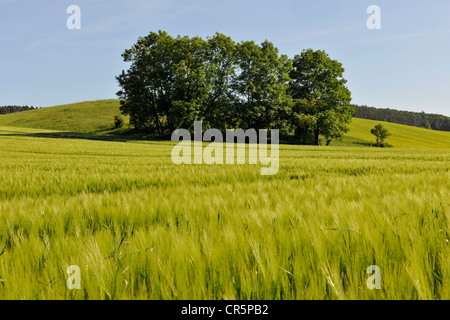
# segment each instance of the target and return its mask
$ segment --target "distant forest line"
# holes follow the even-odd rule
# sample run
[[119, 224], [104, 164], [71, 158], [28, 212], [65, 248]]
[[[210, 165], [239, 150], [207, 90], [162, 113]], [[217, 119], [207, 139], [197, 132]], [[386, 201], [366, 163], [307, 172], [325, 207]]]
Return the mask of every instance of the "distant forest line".
[[402, 111], [393, 109], [382, 109], [373, 107], [352, 105], [355, 109], [353, 117], [372, 120], [382, 121], [430, 129], [442, 131], [450, 131], [450, 117], [437, 114], [431, 114], [423, 112]]
[[22, 106], [11, 105], [7, 106], [0, 106], [0, 114], [9, 114], [18, 112], [31, 110], [38, 109], [37, 107], [29, 106]]
[[[450, 131], [450, 117], [438, 114], [431, 114], [423, 112], [418, 112], [404, 111], [393, 109], [384, 109], [366, 106], [352, 105], [355, 109], [353, 117], [372, 120], [382, 121], [406, 125], [430, 129], [442, 131]], [[7, 114], [37, 109], [37, 107], [29, 106], [0, 106], [0, 114]]]

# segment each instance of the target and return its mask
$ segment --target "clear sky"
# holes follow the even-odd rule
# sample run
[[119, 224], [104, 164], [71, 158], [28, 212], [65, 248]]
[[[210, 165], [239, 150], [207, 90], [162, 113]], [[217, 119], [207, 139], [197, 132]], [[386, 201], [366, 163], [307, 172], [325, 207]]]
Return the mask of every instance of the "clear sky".
[[[98, 99], [116, 98], [118, 88], [115, 76], [128, 67], [121, 59], [122, 52], [133, 45], [139, 37], [161, 29], [172, 35], [207, 36], [220, 32], [232, 37], [235, 41], [250, 40], [261, 42], [266, 39], [274, 43], [281, 52], [291, 57], [307, 48], [326, 50], [330, 57], [343, 63], [348, 86], [352, 93], [353, 103], [379, 107], [450, 115], [450, 1], [446, 0], [317, 0], [313, 1], [291, 0], [228, 0], [222, 1], [206, 0], [0, 0], [0, 105], [31, 105], [41, 107]], [[68, 5], [78, 5], [81, 10], [81, 30], [69, 30], [66, 25]], [[369, 5], [378, 5], [381, 9], [381, 30], [369, 30], [365, 24], [369, 16], [366, 12]]]

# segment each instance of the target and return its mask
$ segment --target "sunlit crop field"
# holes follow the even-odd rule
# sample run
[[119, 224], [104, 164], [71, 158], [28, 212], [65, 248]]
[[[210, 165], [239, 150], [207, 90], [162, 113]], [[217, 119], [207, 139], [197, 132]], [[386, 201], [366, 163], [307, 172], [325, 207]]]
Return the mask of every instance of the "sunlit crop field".
[[[450, 231], [449, 227], [450, 165], [450, 149], [378, 149], [374, 148], [280, 146], [280, 170], [275, 176], [262, 176], [258, 165], [173, 165], [170, 155], [174, 142], [119, 142], [72, 139], [44, 138], [37, 135], [40, 130], [1, 127], [0, 135], [0, 299], [450, 299]], [[81, 289], [69, 290], [66, 285], [67, 267], [77, 265], [81, 270]], [[377, 264], [381, 271], [381, 288], [372, 290], [367, 287], [367, 267]]]

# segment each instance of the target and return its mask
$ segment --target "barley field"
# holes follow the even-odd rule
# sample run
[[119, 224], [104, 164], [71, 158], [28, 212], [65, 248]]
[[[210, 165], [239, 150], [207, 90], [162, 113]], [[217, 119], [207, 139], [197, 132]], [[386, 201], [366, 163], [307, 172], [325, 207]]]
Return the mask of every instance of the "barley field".
[[[143, 141], [116, 142], [41, 136], [46, 130], [0, 127], [0, 299], [333, 299], [450, 299], [450, 250], [449, 207], [450, 149], [430, 149], [343, 147], [280, 146], [280, 170], [275, 176], [261, 176], [259, 165], [173, 165], [170, 156], [174, 143]], [[66, 284], [68, 276], [67, 268], [72, 265], [80, 266], [81, 274], [81, 289], [69, 290]], [[369, 290], [367, 267], [377, 265], [381, 272], [381, 288]]]

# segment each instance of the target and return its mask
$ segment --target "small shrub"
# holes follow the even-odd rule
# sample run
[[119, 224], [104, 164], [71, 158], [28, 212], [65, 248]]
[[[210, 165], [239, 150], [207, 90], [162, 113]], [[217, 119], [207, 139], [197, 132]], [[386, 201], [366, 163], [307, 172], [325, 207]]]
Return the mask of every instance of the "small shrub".
[[114, 118], [114, 122], [116, 130], [117, 129], [123, 127], [124, 123], [124, 120], [122, 116], [118, 115], [117, 114]]
[[380, 147], [385, 148], [391, 148], [394, 146], [386, 142], [384, 142], [380, 144]]

